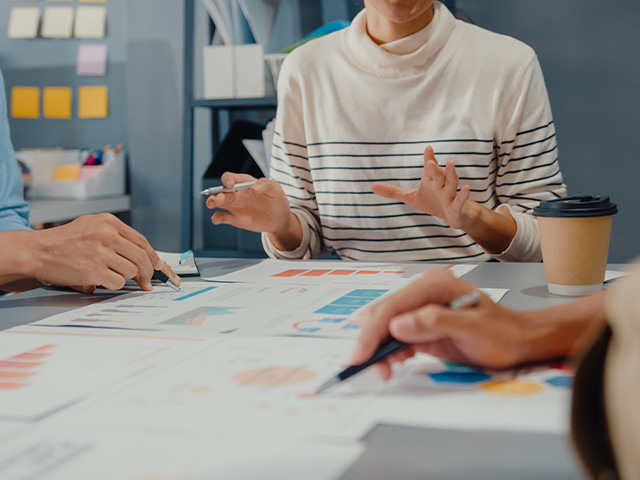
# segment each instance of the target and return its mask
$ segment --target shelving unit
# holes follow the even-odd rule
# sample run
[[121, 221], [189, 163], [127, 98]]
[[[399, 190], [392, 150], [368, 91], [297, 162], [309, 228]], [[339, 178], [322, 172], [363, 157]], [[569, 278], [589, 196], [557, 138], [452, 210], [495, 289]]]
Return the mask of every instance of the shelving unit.
[[54, 223], [67, 221], [83, 215], [103, 213], [123, 213], [131, 211], [131, 198], [127, 195], [108, 197], [86, 200], [27, 200], [31, 208], [30, 217], [30, 221], [32, 225], [44, 223]]
[[234, 250], [206, 250], [194, 249], [194, 194], [195, 190], [194, 179], [194, 139], [195, 117], [197, 109], [209, 109], [212, 113], [212, 155], [229, 128], [232, 111], [275, 109], [277, 104], [276, 97], [207, 100], [196, 98], [194, 90], [194, 69], [195, 41], [194, 37], [195, 25], [195, 4], [197, 0], [185, 0], [184, 89], [184, 106], [185, 110], [183, 132], [183, 186], [182, 207], [181, 250], [194, 250], [197, 255], [204, 256], [237, 256], [238, 252]]
[[[195, 25], [196, 3], [200, 0], [185, 0], [184, 7], [185, 36], [184, 49], [184, 89], [183, 166], [181, 250], [192, 250], [202, 256], [253, 256], [249, 253], [227, 250], [201, 250], [195, 248], [194, 228], [195, 224], [194, 213], [195, 186], [194, 181], [194, 133], [196, 112], [200, 109], [209, 109], [212, 113], [212, 156], [220, 142], [230, 128], [232, 112], [245, 111], [275, 110], [277, 103], [276, 97], [211, 100], [196, 98], [194, 92], [194, 55], [198, 53], [195, 48]], [[326, 9], [332, 4], [345, 3], [342, 9], [352, 19], [361, 8], [352, 0], [328, 0], [321, 2], [317, 0], [299, 0], [299, 11], [302, 35], [308, 34], [322, 24]]]

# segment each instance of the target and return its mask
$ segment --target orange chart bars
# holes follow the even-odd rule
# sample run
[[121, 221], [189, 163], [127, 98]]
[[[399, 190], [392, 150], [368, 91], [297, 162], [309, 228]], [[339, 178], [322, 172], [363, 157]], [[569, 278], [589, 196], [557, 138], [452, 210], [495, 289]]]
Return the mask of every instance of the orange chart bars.
[[334, 270], [326, 269], [313, 269], [309, 270], [295, 269], [288, 270], [271, 275], [273, 277], [283, 278], [300, 277], [318, 277], [326, 275], [337, 276], [362, 275], [391, 274], [404, 274], [406, 271], [396, 270], [389, 271], [383, 270], [372, 270], [368, 269], [360, 270], [332, 269]]
[[45, 345], [26, 352], [13, 355], [6, 359], [0, 361], [0, 391], [7, 391], [16, 390], [24, 387], [29, 384], [27, 380], [37, 374], [37, 369], [45, 364], [46, 358], [51, 355], [48, 351], [56, 347], [56, 345]]

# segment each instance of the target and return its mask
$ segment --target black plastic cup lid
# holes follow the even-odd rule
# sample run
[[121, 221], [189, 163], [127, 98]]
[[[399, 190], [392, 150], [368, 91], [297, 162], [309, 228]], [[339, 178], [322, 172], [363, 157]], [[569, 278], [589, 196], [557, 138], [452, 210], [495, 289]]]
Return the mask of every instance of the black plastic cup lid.
[[562, 198], [540, 203], [538, 207], [535, 207], [533, 212], [534, 216], [543, 217], [593, 217], [614, 215], [618, 212], [617, 205], [611, 202], [608, 196], [574, 196]]

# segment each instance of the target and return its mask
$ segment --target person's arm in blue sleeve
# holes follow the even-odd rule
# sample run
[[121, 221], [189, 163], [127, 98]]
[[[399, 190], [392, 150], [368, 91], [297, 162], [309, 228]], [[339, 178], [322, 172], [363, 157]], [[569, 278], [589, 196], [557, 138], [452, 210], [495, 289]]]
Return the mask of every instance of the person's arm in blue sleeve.
[[22, 177], [15, 156], [10, 136], [7, 114], [7, 104], [3, 78], [0, 71], [0, 231], [19, 230], [29, 230], [29, 207], [24, 198]]

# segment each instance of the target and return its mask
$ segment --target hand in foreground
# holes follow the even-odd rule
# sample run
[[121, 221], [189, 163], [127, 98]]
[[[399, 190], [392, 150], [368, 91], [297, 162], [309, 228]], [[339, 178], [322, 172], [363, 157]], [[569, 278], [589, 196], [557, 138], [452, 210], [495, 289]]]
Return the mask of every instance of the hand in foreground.
[[418, 188], [402, 188], [392, 184], [376, 182], [372, 184], [372, 191], [378, 195], [400, 201], [411, 207], [442, 219], [450, 226], [457, 229], [465, 229], [474, 218], [473, 207], [475, 202], [468, 202], [471, 188], [467, 185], [462, 186], [459, 192], [457, 190], [459, 181], [453, 161], [449, 161], [444, 169], [438, 166], [432, 147], [428, 146], [424, 152], [424, 172]]
[[[266, 232], [272, 235], [272, 240], [277, 248], [284, 250], [292, 250], [299, 244], [302, 238], [302, 231], [296, 216], [291, 212], [288, 200], [280, 184], [266, 178], [260, 178], [250, 189], [213, 195], [208, 198], [206, 204], [209, 209], [220, 208], [227, 212], [215, 212], [212, 218], [213, 225], [226, 224], [243, 229], [258, 232]], [[249, 175], [226, 172], [222, 175], [222, 183], [227, 188], [233, 188], [234, 184], [252, 181], [256, 179]]]
[[71, 286], [82, 292], [91, 293], [98, 284], [109, 290], [117, 290], [122, 288], [128, 279], [134, 279], [143, 290], [148, 291], [152, 290], [150, 282], [155, 269], [161, 270], [178, 286], [181, 282], [180, 278], [164, 263], [142, 235], [110, 214], [101, 214], [81, 217], [68, 224], [54, 228], [31, 232], [25, 251], [29, 252], [32, 276], [44, 282], [61, 286]]
[[418, 352], [425, 352], [447, 361], [486, 367], [505, 368], [526, 361], [525, 314], [500, 307], [483, 294], [475, 306], [459, 310], [450, 310], [445, 305], [457, 298], [474, 290], [474, 286], [453, 276], [443, 268], [430, 271], [403, 289], [374, 304], [361, 313], [359, 321], [361, 335], [352, 358], [353, 364], [359, 364], [367, 360], [381, 344], [391, 336], [396, 339], [414, 345], [377, 364], [381, 376], [384, 380], [391, 378], [391, 363], [405, 360]]

